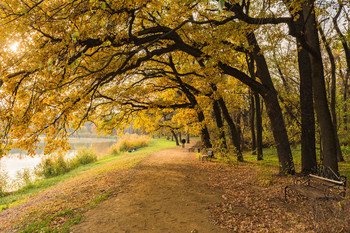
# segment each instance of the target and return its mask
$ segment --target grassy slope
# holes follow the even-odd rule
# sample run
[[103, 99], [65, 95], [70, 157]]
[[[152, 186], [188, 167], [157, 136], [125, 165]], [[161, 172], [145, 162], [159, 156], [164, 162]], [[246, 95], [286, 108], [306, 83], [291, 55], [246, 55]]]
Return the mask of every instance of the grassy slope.
[[[273, 171], [278, 171], [278, 159], [276, 149], [266, 148], [265, 148], [263, 152], [264, 156], [264, 160], [257, 162], [256, 159], [256, 155], [252, 155], [250, 151], [244, 154], [244, 158], [246, 162], [251, 163], [258, 163], [261, 168], [270, 169]], [[344, 147], [342, 149], [345, 162], [340, 162], [339, 165], [339, 171], [341, 175], [343, 175], [347, 176], [348, 180], [350, 180], [350, 147]], [[301, 168], [301, 149], [299, 148], [296, 148], [292, 149], [293, 158], [297, 172], [300, 172]]]
[[[20, 217], [22, 221], [18, 223], [17, 220], [10, 217], [4, 222], [0, 222], [4, 226], [0, 230], [3, 230], [15, 227], [25, 229], [24, 232], [32, 232], [40, 229], [46, 232], [52, 232], [57, 231], [61, 232], [68, 231], [69, 225], [76, 223], [80, 218], [81, 211], [99, 202], [115, 192], [118, 188], [128, 176], [128, 170], [135, 166], [147, 156], [157, 151], [175, 146], [174, 142], [169, 141], [162, 139], [152, 140], [150, 147], [142, 148], [132, 153], [126, 153], [119, 156], [109, 156], [102, 159], [95, 163], [83, 166], [57, 177], [41, 180], [7, 197], [0, 198], [0, 205], [2, 209], [10, 208], [8, 212], [22, 212]], [[20, 208], [29, 204], [26, 202], [34, 202], [42, 193], [45, 198], [39, 197], [40, 202], [28, 208], [24, 211]], [[23, 205], [15, 206], [21, 203]], [[30, 212], [26, 212], [29, 208]]]

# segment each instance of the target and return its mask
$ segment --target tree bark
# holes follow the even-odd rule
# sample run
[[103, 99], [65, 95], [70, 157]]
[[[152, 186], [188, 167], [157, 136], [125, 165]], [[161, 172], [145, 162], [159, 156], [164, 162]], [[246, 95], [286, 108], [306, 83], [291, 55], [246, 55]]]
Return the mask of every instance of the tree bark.
[[219, 140], [220, 144], [219, 146], [224, 148], [227, 149], [226, 137], [225, 136], [224, 125], [222, 119], [221, 113], [218, 101], [216, 100], [214, 100], [213, 103], [213, 108], [216, 124], [219, 131]]
[[252, 93], [250, 93], [250, 126], [252, 142], [252, 154], [255, 155], [257, 154], [256, 148], [257, 150], [256, 143], [256, 138], [255, 121], [255, 116], [256, 112], [255, 107], [255, 103], [254, 94]]
[[345, 78], [345, 79], [343, 83], [344, 83], [344, 91], [343, 95], [344, 107], [344, 114], [343, 118], [344, 128], [346, 130], [348, 129], [347, 124], [348, 126], [348, 108], [347, 103], [348, 99], [347, 96], [348, 98], [349, 80], [350, 73], [348, 71]]
[[[287, 133], [281, 109], [278, 102], [277, 93], [275, 89], [264, 58], [261, 54], [260, 48], [258, 46], [254, 48], [254, 53], [259, 59], [258, 69], [263, 70], [261, 63], [264, 65], [265, 72], [260, 72], [261, 74], [259, 77], [262, 82], [262, 84], [254, 80], [243, 72], [220, 61], [217, 64], [222, 71], [224, 73], [234, 77], [250, 87], [252, 90], [257, 92], [264, 98], [266, 106], [273, 109], [267, 109], [268, 114], [270, 119], [274, 136], [277, 146], [277, 151], [281, 166], [281, 173], [288, 174], [294, 174], [295, 170]], [[196, 47], [191, 46], [185, 43], [177, 36], [174, 40], [178, 49], [198, 59], [199, 64], [203, 67], [205, 67], [203, 60], [204, 53]], [[254, 41], [257, 43], [254, 35]], [[266, 103], [267, 101], [271, 101], [270, 103]]]
[[264, 85], [269, 91], [264, 93], [262, 96], [264, 99], [267, 113], [269, 117], [271, 124], [272, 131], [277, 144], [277, 150], [281, 167], [280, 168], [280, 172], [286, 174], [294, 174], [295, 172], [294, 164], [290, 148], [289, 141], [283, 117], [282, 111], [280, 107], [277, 95], [277, 92], [274, 87], [268, 68], [266, 61], [263, 54], [262, 54], [254, 33], [252, 32], [246, 35], [249, 45], [253, 47], [253, 56], [256, 63], [257, 69], [257, 75], [260, 79]]
[[256, 93], [254, 94], [255, 98], [256, 114], [256, 122], [257, 140], [257, 160], [263, 160], [263, 145], [262, 134], [263, 130], [262, 123], [262, 113], [260, 105], [260, 97], [258, 93]]
[[[203, 124], [200, 131], [201, 131], [201, 143], [202, 143], [201, 147], [204, 148], [212, 148], [212, 145], [210, 139], [210, 135], [207, 127], [205, 123], [205, 116], [198, 103], [196, 98], [183, 82], [181, 78], [179, 76], [175, 75], [176, 80], [179, 85], [181, 90], [185, 95], [190, 102], [192, 106], [196, 111], [198, 117], [198, 121], [202, 124]], [[169, 60], [169, 66], [173, 69], [174, 73], [178, 74], [177, 73], [177, 71], [173, 62], [172, 57], [170, 57]]]
[[347, 98], [348, 90], [349, 86], [348, 81], [349, 83], [350, 69], [350, 49], [348, 45], [348, 42], [346, 38], [342, 33], [338, 25], [338, 19], [343, 8], [343, 4], [339, 1], [338, 0], [339, 7], [338, 11], [334, 18], [333, 17], [333, 22], [335, 29], [342, 44], [345, 55], [347, 67], [347, 70], [344, 82], [344, 92], [343, 96], [344, 106], [344, 117], [343, 115], [344, 129], [347, 130], [348, 128], [348, 117]]
[[221, 96], [218, 100], [219, 105], [222, 111], [224, 118], [226, 121], [229, 127], [231, 135], [232, 142], [236, 150], [237, 156], [238, 161], [243, 161], [243, 156], [241, 151], [240, 142], [240, 138], [236, 127], [230, 115], [226, 105], [222, 97]]
[[331, 67], [331, 101], [330, 105], [331, 109], [331, 115], [334, 129], [335, 133], [336, 146], [337, 156], [338, 161], [344, 161], [344, 160], [340, 146], [337, 131], [338, 126], [337, 122], [336, 107], [336, 68], [335, 59], [332, 51], [327, 40], [323, 31], [322, 27], [319, 27], [319, 31], [324, 45], [330, 61]]
[[[233, 120], [230, 115], [225, 102], [223, 98], [220, 96], [217, 100], [218, 103], [221, 109], [223, 116], [227, 123], [229, 127], [230, 131], [232, 144], [233, 144], [236, 150], [237, 154], [238, 161], [243, 161], [243, 157], [240, 145], [240, 139], [238, 131], [236, 126]], [[211, 87], [214, 92], [217, 92], [217, 87], [215, 84], [211, 84]]]
[[[257, 156], [257, 160], [263, 160], [262, 136], [262, 120], [260, 104], [260, 98], [258, 93], [254, 92], [253, 93], [252, 97], [251, 95], [251, 100], [253, 108], [252, 113], [252, 118], [253, 118], [251, 123], [252, 131], [252, 136], [254, 140], [254, 146], [254, 151], [256, 151]], [[255, 75], [255, 71], [254, 58], [250, 55], [248, 60], [247, 58], [248, 68], [248, 69], [252, 79], [256, 79]], [[255, 133], [254, 126], [255, 124], [254, 117], [256, 114], [256, 147], [255, 144]]]
[[[301, 116], [301, 127], [302, 131], [301, 138], [301, 154], [302, 172], [308, 173], [317, 166], [316, 153], [315, 128], [315, 120], [314, 109], [313, 94], [312, 77], [312, 73], [310, 69], [311, 63], [308, 51], [302, 46], [302, 39], [300, 36], [296, 36], [297, 43], [299, 47], [298, 52], [298, 61], [300, 81], [300, 94]], [[299, 18], [297, 18], [294, 24], [296, 28], [298, 35], [304, 35], [304, 16], [302, 11], [298, 12]]]
[[240, 147], [241, 151], [243, 150], [244, 146], [243, 134], [242, 129], [242, 120], [241, 122], [242, 117], [242, 113], [241, 108], [238, 113], [236, 115], [236, 120], [235, 120], [237, 128], [238, 138], [239, 136]]
[[180, 145], [179, 142], [177, 135], [174, 130], [171, 130], [171, 132], [173, 136], [173, 138], [175, 138], [176, 145], [179, 146]]
[[315, 122], [313, 98], [313, 92], [311, 72], [309, 68], [310, 66], [310, 60], [307, 51], [302, 48], [298, 52], [298, 60], [300, 79], [300, 94], [301, 116], [301, 127], [302, 131], [301, 138], [301, 154], [302, 172], [308, 173], [317, 166], [316, 153], [315, 128]]
[[306, 42], [308, 45], [308, 51], [310, 56], [312, 75], [312, 82], [314, 90], [313, 93], [316, 113], [318, 122], [320, 126], [321, 132], [321, 136], [323, 144], [323, 152], [324, 156], [323, 161], [324, 166], [328, 166], [330, 168], [336, 173], [338, 174], [338, 166], [336, 153], [336, 147], [335, 132], [332, 121], [329, 109], [328, 104], [325, 85], [323, 65], [322, 57], [321, 55], [316, 20], [313, 7], [314, 0], [308, 0], [304, 6], [304, 18], [307, 19], [305, 26], [306, 29], [305, 34]]

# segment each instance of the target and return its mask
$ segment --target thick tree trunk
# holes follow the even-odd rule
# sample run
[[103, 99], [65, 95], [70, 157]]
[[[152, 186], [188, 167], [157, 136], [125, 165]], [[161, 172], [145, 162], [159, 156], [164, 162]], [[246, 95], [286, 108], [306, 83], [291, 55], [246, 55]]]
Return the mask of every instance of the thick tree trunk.
[[283, 117], [282, 111], [280, 107], [277, 95], [277, 92], [274, 87], [268, 68], [266, 61], [257, 42], [254, 32], [250, 32], [246, 37], [248, 41], [250, 46], [253, 46], [253, 56], [256, 63], [257, 69], [257, 75], [269, 91], [262, 94], [262, 96], [265, 102], [266, 110], [270, 120], [271, 124], [272, 131], [277, 145], [277, 151], [279, 158], [280, 166], [280, 172], [286, 174], [294, 174], [295, 170], [292, 155], [290, 148], [289, 141]]
[[[301, 154], [302, 172], [308, 173], [317, 166], [316, 153], [315, 128], [315, 120], [314, 111], [313, 94], [312, 77], [312, 73], [310, 69], [311, 65], [309, 54], [307, 50], [302, 46], [298, 50], [298, 61], [300, 81], [300, 94], [301, 116], [301, 127], [302, 131], [301, 138]], [[299, 17], [296, 20], [294, 24], [296, 28], [298, 35], [304, 35], [304, 16], [302, 11], [298, 12]], [[300, 45], [302, 41], [302, 37], [296, 36], [297, 44]]]
[[300, 79], [300, 94], [301, 116], [301, 125], [302, 130], [301, 139], [301, 154], [302, 172], [308, 173], [317, 166], [316, 153], [315, 128], [315, 120], [313, 104], [312, 80], [310, 68], [310, 60], [307, 51], [302, 47], [298, 52], [298, 59]]
[[324, 166], [328, 166], [330, 168], [336, 173], [338, 174], [338, 166], [336, 152], [337, 154], [336, 147], [335, 132], [332, 121], [330, 113], [328, 106], [325, 84], [323, 66], [322, 58], [321, 54], [316, 21], [314, 9], [310, 8], [314, 5], [314, 0], [308, 0], [304, 7], [304, 18], [308, 19], [305, 25], [306, 30], [305, 33], [306, 41], [309, 47], [308, 50], [310, 56], [312, 75], [312, 79], [315, 107], [316, 112], [319, 125], [320, 125], [322, 142], [323, 142], [323, 152], [324, 156], [323, 161]]
[[331, 101], [330, 105], [331, 109], [331, 115], [334, 129], [335, 133], [336, 145], [337, 157], [338, 161], [344, 161], [344, 159], [342, 155], [342, 152], [340, 147], [339, 140], [337, 132], [337, 126], [336, 103], [336, 68], [335, 59], [331, 49], [323, 31], [322, 27], [319, 27], [319, 31], [321, 35], [322, 40], [329, 58], [331, 66]]
[[281, 109], [278, 100], [277, 94], [270, 93], [264, 96], [263, 96], [265, 103], [267, 113], [270, 119], [274, 119], [273, 122], [271, 120], [271, 126], [273, 134], [277, 144], [277, 151], [279, 156], [280, 168], [281, 173], [290, 174], [294, 174], [295, 170], [292, 155], [290, 148], [289, 141], [287, 134]]
[[348, 114], [347, 101], [347, 97], [349, 85], [348, 83], [350, 74], [350, 49], [348, 45], [348, 41], [344, 35], [342, 33], [338, 25], [338, 19], [342, 10], [344, 6], [343, 5], [340, 1], [338, 1], [339, 7], [338, 11], [336, 15], [333, 19], [334, 26], [337, 33], [342, 44], [345, 55], [346, 60], [347, 68], [346, 76], [344, 82], [344, 92], [343, 96], [344, 104], [344, 117], [343, 115], [344, 129], [347, 130], [348, 128]]
[[219, 133], [220, 148], [221, 147], [227, 149], [226, 137], [225, 136], [224, 125], [222, 119], [220, 108], [217, 100], [214, 100], [213, 105], [213, 109], [216, 123]]
[[[206, 125], [203, 125], [201, 129], [201, 136], [202, 148], [212, 148], [212, 145], [210, 141], [210, 137], [208, 129]], [[198, 111], [197, 109], [197, 113], [199, 122], [204, 122], [205, 118], [204, 117], [204, 113], [202, 111]]]

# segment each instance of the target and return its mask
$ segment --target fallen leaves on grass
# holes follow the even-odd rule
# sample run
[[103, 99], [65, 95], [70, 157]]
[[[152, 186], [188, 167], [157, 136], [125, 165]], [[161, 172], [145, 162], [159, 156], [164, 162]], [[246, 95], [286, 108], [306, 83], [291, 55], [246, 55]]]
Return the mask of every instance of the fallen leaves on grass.
[[81, 218], [81, 213], [90, 208], [94, 205], [111, 195], [118, 193], [120, 186], [132, 176], [130, 169], [125, 169], [131, 167], [136, 164], [142, 158], [127, 158], [118, 161], [82, 174], [70, 180], [46, 190], [28, 199], [28, 201], [12, 208], [0, 212], [0, 232], [15, 232], [22, 230], [25, 232], [53, 231], [64, 232], [69, 232], [69, 225], [73, 224]]
[[262, 168], [253, 164], [243, 164], [238, 167], [234, 167], [222, 164], [208, 163], [202, 163], [198, 165], [201, 169], [209, 170], [211, 174], [211, 186], [222, 189], [224, 193], [222, 196], [222, 201], [211, 207], [211, 218], [214, 223], [233, 232], [350, 232], [350, 201], [347, 199], [341, 202], [331, 201], [312, 201], [286, 202], [284, 199], [284, 187], [288, 184], [292, 184], [292, 177], [286, 177], [277, 175], [276, 171], [261, 170]]

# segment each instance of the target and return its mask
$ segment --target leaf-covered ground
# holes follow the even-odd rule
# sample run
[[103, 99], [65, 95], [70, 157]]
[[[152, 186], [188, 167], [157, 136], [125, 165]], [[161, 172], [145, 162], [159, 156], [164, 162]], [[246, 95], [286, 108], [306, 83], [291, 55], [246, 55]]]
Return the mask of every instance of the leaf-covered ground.
[[80, 221], [81, 213], [91, 208], [104, 199], [109, 196], [117, 194], [122, 186], [132, 175], [130, 168], [137, 164], [145, 156], [141, 155], [140, 156], [126, 157], [101, 167], [91, 170], [65, 182], [55, 186], [29, 198], [21, 204], [6, 210], [0, 212], [0, 232], [15, 232], [19, 231], [30, 232], [69, 232], [68, 226]]
[[[309, 201], [297, 202], [293, 201], [285, 202], [284, 197], [284, 187], [292, 182], [293, 177], [284, 177], [276, 175], [278, 171], [271, 167], [263, 167], [253, 163], [241, 163], [235, 166], [212, 162], [200, 162], [194, 153], [189, 153], [186, 149], [175, 148], [154, 153], [149, 158], [142, 154], [135, 156], [126, 156], [121, 159], [90, 170], [78, 176], [30, 197], [22, 203], [16, 206], [0, 212], [0, 232], [86, 232], [94, 225], [106, 221], [123, 227], [131, 232], [135, 229], [141, 230], [136, 232], [181, 232], [190, 232], [195, 229], [199, 232], [332, 232], [350, 232], [350, 209], [349, 198], [341, 202], [315, 202]], [[119, 217], [110, 222], [107, 218], [111, 218], [115, 215]], [[99, 227], [100, 232], [108, 232]], [[100, 215], [103, 219], [97, 219]], [[142, 160], [141, 164], [135, 167]], [[176, 229], [180, 231], [170, 231]]]
[[233, 232], [350, 232], [350, 207], [349, 198], [340, 202], [336, 201], [309, 201], [311, 200], [298, 201], [290, 199], [286, 202], [284, 199], [284, 189], [287, 184], [292, 184], [292, 177], [287, 177], [279, 176], [277, 170], [269, 170], [260, 167], [255, 164], [244, 163], [234, 167], [212, 163], [200, 164], [201, 169], [212, 170], [211, 185], [220, 188], [224, 191], [221, 202], [211, 207], [211, 217], [216, 224]]

